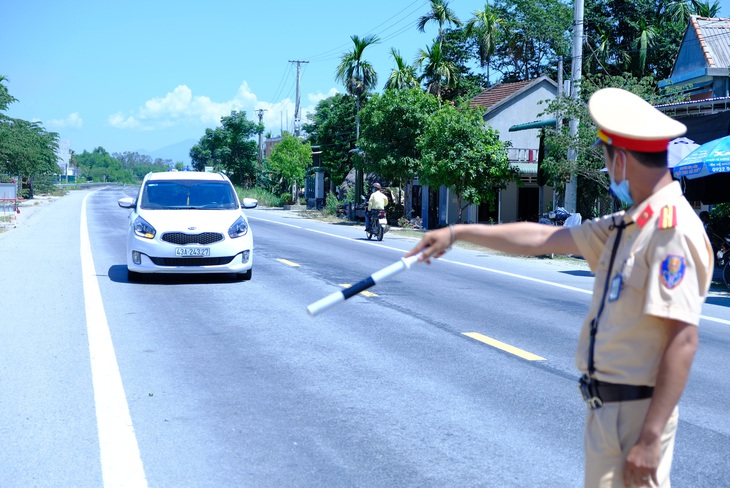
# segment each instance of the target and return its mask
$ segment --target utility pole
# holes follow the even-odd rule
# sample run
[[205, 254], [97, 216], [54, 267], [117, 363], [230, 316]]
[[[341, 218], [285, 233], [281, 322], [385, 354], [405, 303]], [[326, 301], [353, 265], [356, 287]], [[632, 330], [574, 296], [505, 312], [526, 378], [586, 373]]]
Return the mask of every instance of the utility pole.
[[[259, 142], [258, 161], [259, 169], [263, 168], [262, 167], [263, 153], [263, 130], [259, 134]], [[258, 109], [256, 112], [259, 118], [259, 125], [263, 124], [262, 120], [263, 118], [263, 114], [268, 110], [264, 109]]]
[[290, 63], [297, 63], [296, 95], [295, 109], [294, 122], [294, 135], [298, 138], [300, 135], [301, 124], [300, 117], [300, 79], [301, 63], [309, 63], [309, 61], [295, 60], [289, 60]]
[[[582, 72], [582, 62], [583, 26], [584, 0], [574, 0], [573, 42], [571, 84], [571, 98], [575, 100], [579, 99], [579, 91]], [[573, 172], [568, 183], [565, 190], [565, 207], [568, 212], [575, 213], [577, 209], [577, 175]], [[571, 138], [577, 137], [578, 132], [579, 120], [575, 118], [570, 120], [569, 125], [569, 131]], [[568, 160], [573, 166], [577, 161], [577, 150], [573, 147], [568, 150]]]

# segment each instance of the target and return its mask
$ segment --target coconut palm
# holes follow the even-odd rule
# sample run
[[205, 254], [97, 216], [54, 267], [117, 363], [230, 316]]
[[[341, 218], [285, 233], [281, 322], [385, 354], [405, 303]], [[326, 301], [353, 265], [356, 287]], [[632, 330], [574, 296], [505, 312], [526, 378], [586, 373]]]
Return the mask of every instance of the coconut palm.
[[344, 54], [336, 70], [335, 79], [343, 83], [347, 92], [355, 97], [356, 101], [356, 136], [359, 140], [359, 113], [362, 96], [377, 85], [377, 74], [372, 65], [363, 58], [363, 53], [366, 48], [371, 45], [379, 42], [379, 38], [374, 35], [368, 35], [361, 39], [356, 35], [352, 35], [351, 39], [354, 45], [353, 50]]
[[489, 66], [491, 57], [494, 53], [502, 27], [502, 21], [491, 8], [487, 2], [483, 10], [473, 12], [473, 18], [469, 20], [466, 25], [465, 32], [468, 36], [474, 38], [477, 44], [480, 66], [485, 69], [487, 80], [489, 80]]
[[657, 33], [657, 29], [653, 26], [649, 25], [646, 20], [642, 18], [639, 21], [637, 26], [640, 34], [634, 42], [639, 54], [639, 72], [642, 74], [646, 66], [647, 58], [649, 49], [653, 46]]
[[668, 3], [667, 10], [673, 22], [683, 23], [687, 21], [691, 15], [696, 15], [704, 17], [714, 17], [718, 15], [720, 11], [720, 5], [718, 1], [711, 3], [709, 1], [687, 0], [676, 0]]
[[449, 2], [446, 0], [431, 0], [431, 11], [419, 19], [417, 26], [420, 32], [425, 32], [425, 25], [432, 21], [437, 23], [439, 27], [438, 32], [438, 38], [440, 44], [443, 37], [443, 29], [444, 25], [449, 25], [462, 26], [462, 22], [458, 19], [453, 10], [449, 8]]
[[417, 56], [416, 61], [419, 66], [423, 68], [422, 74], [419, 78], [419, 81], [425, 81], [427, 85], [427, 92], [434, 94], [440, 101], [442, 87], [448, 85], [455, 77], [457, 73], [457, 67], [452, 63], [443, 55], [440, 43], [435, 42], [432, 47], [420, 50]]
[[397, 49], [391, 47], [391, 55], [396, 63], [396, 68], [393, 69], [384, 87], [386, 89], [403, 89], [418, 88], [418, 81], [415, 66], [407, 64]]

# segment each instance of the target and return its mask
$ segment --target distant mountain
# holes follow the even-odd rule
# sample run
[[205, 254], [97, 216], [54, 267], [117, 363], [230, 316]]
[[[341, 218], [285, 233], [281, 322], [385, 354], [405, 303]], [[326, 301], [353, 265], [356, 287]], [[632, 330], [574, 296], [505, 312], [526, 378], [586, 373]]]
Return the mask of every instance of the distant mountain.
[[137, 152], [147, 154], [154, 159], [153, 160], [158, 158], [163, 159], [168, 159], [174, 161], [172, 163], [183, 162], [184, 166], [190, 166], [191, 163], [189, 155], [190, 149], [199, 141], [192, 139], [183, 141], [152, 151], [139, 151]]

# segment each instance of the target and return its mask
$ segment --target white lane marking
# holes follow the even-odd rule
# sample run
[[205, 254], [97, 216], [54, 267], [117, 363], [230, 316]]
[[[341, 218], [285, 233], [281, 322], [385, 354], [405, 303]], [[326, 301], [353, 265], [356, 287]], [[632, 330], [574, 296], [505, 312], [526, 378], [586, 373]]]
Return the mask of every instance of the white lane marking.
[[148, 486], [120, 374], [101, 296], [90, 245], [86, 210], [87, 199], [94, 193], [89, 193], [83, 200], [81, 211], [80, 238], [81, 264], [91, 367], [97, 422], [103, 482], [105, 488], [120, 487], [144, 488]]
[[285, 223], [273, 220], [261, 218], [259, 217], [255, 217], [248, 215], [249, 220], [258, 220], [281, 225], [295, 228], [299, 229], [303, 228], [301, 226], [293, 225], [294, 224]]
[[[588, 290], [561, 284], [517, 274], [452, 260], [445, 258], [440, 258], [437, 260], [441, 261], [503, 275], [515, 278], [534, 282], [586, 294], [593, 294], [592, 290]], [[296, 226], [271, 220], [253, 217], [256, 219], [302, 229], [332, 237], [349, 240], [356, 242], [362, 242], [371, 245], [404, 253], [406, 252], [401, 249], [371, 242], [364, 242], [356, 238], [352, 238], [328, 233], [323, 231]], [[721, 319], [703, 315], [699, 315], [701, 319], [723, 324], [730, 325], [730, 320]]]
[[443, 258], [438, 260], [453, 264], [494, 273], [528, 281], [530, 281], [542, 284], [574, 291], [587, 294], [592, 294], [592, 290], [588, 290], [570, 286], [539, 279], [504, 271], [488, 268], [481, 266], [455, 261]]

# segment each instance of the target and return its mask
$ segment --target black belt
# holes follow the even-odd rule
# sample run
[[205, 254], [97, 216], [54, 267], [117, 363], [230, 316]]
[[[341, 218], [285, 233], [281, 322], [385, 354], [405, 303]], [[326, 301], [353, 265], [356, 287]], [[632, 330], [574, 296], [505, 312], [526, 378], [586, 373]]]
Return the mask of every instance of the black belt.
[[653, 394], [654, 388], [650, 386], [636, 385], [618, 384], [602, 382], [595, 380], [595, 386], [599, 397], [603, 403], [629, 401], [651, 398]]

